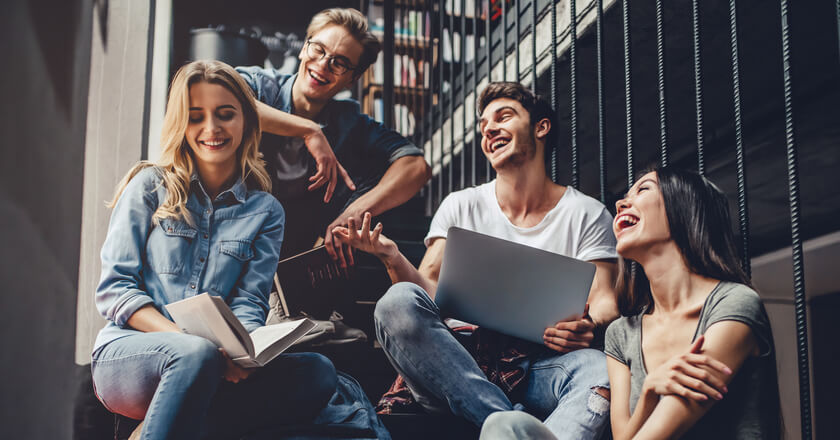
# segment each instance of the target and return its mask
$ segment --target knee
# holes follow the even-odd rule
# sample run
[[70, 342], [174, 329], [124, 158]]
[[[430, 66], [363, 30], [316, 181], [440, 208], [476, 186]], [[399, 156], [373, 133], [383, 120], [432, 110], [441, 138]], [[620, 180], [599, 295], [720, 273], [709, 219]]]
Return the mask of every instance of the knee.
[[314, 400], [325, 403], [331, 398], [337, 387], [337, 375], [336, 370], [332, 362], [326, 356], [316, 353], [301, 353], [296, 355], [298, 358], [298, 370], [301, 374], [300, 380], [308, 383], [307, 389]]
[[519, 438], [524, 438], [537, 439], [541, 440], [554, 438], [549, 431], [545, 428], [540, 420], [531, 415], [521, 411], [504, 411], [491, 414], [485, 421], [481, 429], [480, 439]]
[[423, 296], [428, 296], [423, 289], [414, 283], [406, 282], [401, 282], [391, 286], [385, 294], [377, 303], [374, 312], [374, 320], [377, 328], [386, 328], [391, 332], [411, 331], [411, 327], [417, 321], [412, 318], [411, 310], [422, 300]]
[[509, 438], [512, 433], [512, 425], [515, 421], [517, 411], [502, 411], [498, 412], [494, 412], [487, 417], [481, 427], [480, 439]]
[[602, 351], [593, 349], [582, 349], [566, 354], [565, 356], [573, 355], [577, 368], [575, 368], [575, 381], [581, 383], [586, 383], [593, 387], [602, 387], [608, 389], [609, 380], [606, 365], [606, 356]]
[[218, 379], [224, 369], [225, 364], [223, 355], [214, 343], [204, 338], [188, 335], [181, 335], [178, 343], [173, 347], [174, 352], [170, 362], [171, 366], [177, 366], [192, 370], [199, 372], [208, 372], [208, 376]]

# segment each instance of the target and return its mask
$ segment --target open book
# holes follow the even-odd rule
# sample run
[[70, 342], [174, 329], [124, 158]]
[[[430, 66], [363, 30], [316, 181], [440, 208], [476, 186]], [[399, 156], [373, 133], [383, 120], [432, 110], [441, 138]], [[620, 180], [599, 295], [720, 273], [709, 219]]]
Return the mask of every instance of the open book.
[[264, 366], [310, 331], [315, 325], [311, 320], [304, 319], [263, 326], [249, 334], [222, 298], [204, 293], [199, 295], [166, 305], [166, 309], [184, 333], [204, 337], [224, 349], [233, 361], [240, 366], [247, 368]]

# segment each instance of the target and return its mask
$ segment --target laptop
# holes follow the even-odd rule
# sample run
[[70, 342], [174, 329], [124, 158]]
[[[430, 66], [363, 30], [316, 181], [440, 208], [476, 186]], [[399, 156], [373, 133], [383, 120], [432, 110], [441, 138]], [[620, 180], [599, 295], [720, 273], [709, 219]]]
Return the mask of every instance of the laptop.
[[453, 318], [536, 343], [542, 344], [545, 329], [570, 316], [583, 313], [595, 272], [594, 264], [554, 253], [452, 226], [448, 231], [435, 300], [444, 317]]

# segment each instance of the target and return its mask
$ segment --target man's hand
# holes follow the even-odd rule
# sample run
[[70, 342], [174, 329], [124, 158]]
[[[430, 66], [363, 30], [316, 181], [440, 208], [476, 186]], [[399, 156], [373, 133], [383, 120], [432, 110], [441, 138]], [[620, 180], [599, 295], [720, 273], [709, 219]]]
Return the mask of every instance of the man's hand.
[[708, 356], [700, 354], [705, 337], [701, 334], [694, 342], [688, 352], [674, 357], [663, 363], [648, 374], [645, 379], [642, 390], [642, 395], [646, 397], [669, 395], [676, 395], [699, 402], [703, 402], [709, 399], [721, 400], [728, 390], [723, 379], [732, 374], [731, 370], [723, 363]]
[[384, 260], [395, 255], [397, 251], [396, 243], [385, 236], [381, 234], [383, 227], [382, 223], [379, 223], [371, 230], [371, 221], [372, 217], [371, 213], [366, 212], [363, 217], [361, 228], [357, 229], [356, 220], [351, 217], [348, 221], [348, 227], [337, 227], [332, 230], [333, 236], [342, 243], [348, 246], [374, 255]]
[[303, 137], [306, 147], [316, 162], [317, 172], [308, 179], [311, 183], [307, 190], [312, 191], [326, 185], [326, 189], [324, 199], [325, 204], [331, 199], [339, 177], [343, 179], [345, 183], [351, 190], [355, 190], [356, 188], [350, 176], [338, 161], [323, 132], [319, 128], [308, 135]]
[[594, 337], [594, 333], [595, 325], [588, 315], [588, 303], [582, 316], [574, 316], [558, 322], [553, 327], [549, 327], [545, 330], [543, 339], [546, 346], [561, 353], [567, 353], [575, 350], [589, 347]]
[[220, 348], [219, 351], [224, 355], [226, 362], [226, 368], [223, 376], [226, 381], [234, 383], [238, 383], [239, 381], [247, 379], [255, 370], [254, 368], [243, 368], [235, 364], [231, 359], [224, 349]]
[[328, 253], [333, 260], [337, 260], [340, 267], [344, 268], [354, 265], [354, 261], [351, 247], [344, 244], [334, 237], [333, 230], [338, 227], [348, 227], [351, 220], [356, 224], [361, 223], [363, 212], [356, 212], [354, 208], [352, 204], [331, 223], [326, 227], [324, 244]]

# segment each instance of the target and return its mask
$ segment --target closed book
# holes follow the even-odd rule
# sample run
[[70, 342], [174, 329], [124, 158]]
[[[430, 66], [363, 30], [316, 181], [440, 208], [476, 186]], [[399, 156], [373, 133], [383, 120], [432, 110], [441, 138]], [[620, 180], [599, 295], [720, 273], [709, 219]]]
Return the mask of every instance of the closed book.
[[[336, 309], [338, 305], [349, 300], [346, 298], [349, 282], [353, 276], [353, 266], [343, 269], [327, 253], [326, 249], [323, 245], [280, 261], [276, 271], [280, 297], [284, 310], [291, 316], [298, 316], [304, 313], [317, 319], [328, 319], [332, 311]], [[384, 109], [379, 98], [376, 107]]]

